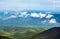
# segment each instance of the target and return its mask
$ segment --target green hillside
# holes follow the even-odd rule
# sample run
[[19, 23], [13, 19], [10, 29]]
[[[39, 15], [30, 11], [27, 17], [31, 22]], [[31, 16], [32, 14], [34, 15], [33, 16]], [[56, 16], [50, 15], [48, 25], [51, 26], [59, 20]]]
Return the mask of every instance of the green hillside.
[[23, 27], [11, 26], [0, 26], [0, 36], [5, 36], [9, 37], [13, 39], [32, 39], [30, 38], [36, 34], [48, 29], [49, 28], [44, 28], [32, 27]]

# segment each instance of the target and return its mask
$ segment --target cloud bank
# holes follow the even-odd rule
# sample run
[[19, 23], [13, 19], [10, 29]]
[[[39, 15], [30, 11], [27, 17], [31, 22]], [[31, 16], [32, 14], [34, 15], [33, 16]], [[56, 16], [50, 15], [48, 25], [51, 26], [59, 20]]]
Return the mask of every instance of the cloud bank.
[[54, 17], [53, 15], [48, 13], [48, 14], [40, 12], [41, 13], [34, 13], [30, 12], [32, 13], [24, 12], [16, 12], [18, 13], [14, 12], [8, 13], [9, 12], [4, 12], [4, 15], [11, 15], [7, 17], [13, 18], [20, 17], [29, 17], [40, 18], [47, 18], [48, 19]]
[[[17, 18], [19, 17], [19, 18], [28, 18], [29, 17], [37, 18], [38, 19], [39, 18], [39, 19], [44, 19], [42, 20], [42, 23], [46, 23], [48, 21], [48, 23], [57, 23], [56, 19], [54, 19], [54, 15], [53, 14], [50, 14], [50, 13], [46, 14], [46, 13], [42, 13], [41, 11], [40, 13], [36, 13], [34, 12], [34, 13], [28, 13], [28, 12], [19, 12], [18, 14], [17, 13], [14, 14], [14, 13], [8, 13], [6, 14], [4, 13], [4, 15], [10, 15], [10, 16], [6, 16], [6, 17], [0, 17], [0, 19], [2, 19], [2, 20], [8, 20], [8, 19]], [[11, 14], [11, 15], [10, 14]]]

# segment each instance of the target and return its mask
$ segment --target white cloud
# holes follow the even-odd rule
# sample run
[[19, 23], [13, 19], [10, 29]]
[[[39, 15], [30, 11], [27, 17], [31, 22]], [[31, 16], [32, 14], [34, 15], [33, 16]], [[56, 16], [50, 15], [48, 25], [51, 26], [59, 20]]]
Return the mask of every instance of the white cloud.
[[26, 12], [21, 12], [21, 15], [26, 15], [28, 13]]
[[32, 18], [33, 17], [42, 18], [46, 16], [46, 14], [41, 13], [37, 14], [39, 13], [31, 13]]
[[12, 15], [8, 18], [16, 18], [18, 16]]
[[40, 18], [42, 18], [46, 16], [46, 14], [40, 13], [39, 14]]
[[7, 20], [13, 18], [17, 18], [17, 16], [13, 15], [11, 15], [11, 16], [3, 18], [1, 19], [3, 20]]
[[56, 20], [57, 19], [52, 19], [48, 22], [51, 23], [57, 23]]
[[35, 13], [31, 13], [31, 17], [35, 17], [38, 18], [39, 16], [39, 14]]
[[27, 14], [27, 12], [21, 12], [19, 16], [18, 14], [18, 17], [27, 17], [31, 14]]
[[49, 13], [46, 17], [46, 18], [50, 18], [54, 16], [50, 14]]

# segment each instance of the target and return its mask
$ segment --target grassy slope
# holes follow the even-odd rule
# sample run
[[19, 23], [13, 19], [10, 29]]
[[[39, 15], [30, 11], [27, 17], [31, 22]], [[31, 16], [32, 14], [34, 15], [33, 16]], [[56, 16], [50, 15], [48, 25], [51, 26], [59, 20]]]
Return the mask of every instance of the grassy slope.
[[40, 28], [36, 27], [38, 28], [34, 27], [22, 27], [10, 26], [3, 26], [1, 27], [0, 28], [0, 36], [6, 36], [10, 37], [14, 39], [29, 39], [34, 35], [43, 31], [47, 29], [48, 28]]

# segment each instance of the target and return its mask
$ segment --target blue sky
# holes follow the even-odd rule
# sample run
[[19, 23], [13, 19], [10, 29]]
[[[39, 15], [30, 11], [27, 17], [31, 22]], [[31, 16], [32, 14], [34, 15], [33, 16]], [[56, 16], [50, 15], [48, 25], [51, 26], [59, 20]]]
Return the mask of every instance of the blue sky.
[[11, 10], [9, 9], [14, 10], [20, 10], [27, 9], [30, 10], [28, 9], [37, 10], [60, 10], [60, 0], [0, 0], [0, 10]]

